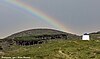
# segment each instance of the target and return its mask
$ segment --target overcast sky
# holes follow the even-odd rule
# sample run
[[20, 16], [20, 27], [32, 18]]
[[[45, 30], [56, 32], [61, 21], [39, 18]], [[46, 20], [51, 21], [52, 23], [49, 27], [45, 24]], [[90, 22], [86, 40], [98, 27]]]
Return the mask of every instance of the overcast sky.
[[[21, 0], [21, 1], [26, 3], [32, 6], [33, 7], [38, 9], [42, 11], [46, 14], [50, 15], [50, 16], [55, 18], [59, 21], [65, 25], [65, 26], [70, 28], [70, 30], [67, 30], [73, 33], [80, 34], [87, 33], [85, 32], [90, 32], [99, 31], [100, 27], [100, 0]], [[3, 0], [0, 0], [0, 38], [2, 38], [10, 35], [10, 34], [18, 32], [24, 30], [34, 28], [42, 28], [46, 27], [49, 28], [53, 28], [55, 27], [51, 26], [52, 25], [46, 22], [47, 21], [40, 20], [35, 17], [34, 18], [29, 15], [22, 12], [22, 10], [14, 8], [14, 6], [12, 6], [12, 5], [8, 3]], [[32, 20], [35, 19], [37, 20]]]

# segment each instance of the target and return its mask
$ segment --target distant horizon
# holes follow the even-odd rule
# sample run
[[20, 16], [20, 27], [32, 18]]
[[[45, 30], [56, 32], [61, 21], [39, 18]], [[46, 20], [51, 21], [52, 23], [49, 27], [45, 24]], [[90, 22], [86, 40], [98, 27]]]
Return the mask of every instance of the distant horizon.
[[[64, 32], [66, 31], [63, 31], [58, 29], [50, 28], [29, 28], [31, 29], [26, 29], [18, 31], [15, 32], [8, 35], [4, 37], [0, 37], [0, 39], [3, 39], [14, 34], [18, 33], [29, 30], [36, 29], [50, 29], [60, 31]], [[85, 34], [86, 32], [82, 34], [70, 33], [71, 34], [79, 35], [80, 36]], [[97, 32], [99, 31], [95, 31], [91, 32], [87, 32], [89, 33], [87, 34]], [[65, 32], [68, 33], [69, 33], [69, 32]]]

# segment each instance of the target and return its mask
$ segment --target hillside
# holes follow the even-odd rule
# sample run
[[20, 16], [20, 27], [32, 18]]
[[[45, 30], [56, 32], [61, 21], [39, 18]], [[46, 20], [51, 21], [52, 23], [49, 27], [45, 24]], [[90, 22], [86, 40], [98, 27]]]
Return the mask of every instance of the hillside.
[[15, 45], [27, 46], [30, 45], [41, 44], [46, 43], [50, 40], [71, 40], [75, 39], [73, 40], [80, 39], [80, 36], [79, 36], [72, 34], [64, 32], [58, 30], [50, 29], [29, 29], [31, 30], [26, 30], [21, 32], [15, 33], [3, 39], [3, 42], [1, 39], [1, 44], [0, 45], [2, 50], [8, 50], [10, 46]]
[[[70, 40], [74, 38], [75, 39], [80, 39], [80, 36], [79, 36], [72, 34], [64, 32], [58, 30], [50, 29], [29, 29], [31, 30], [27, 30], [13, 34], [12, 35], [5, 38], [5, 40], [9, 42], [10, 41], [12, 41], [13, 44], [22, 45], [29, 45], [40, 44], [45, 43], [49, 40], [56, 40], [61, 39], [66, 40], [70, 39]], [[12, 45], [12, 44], [11, 43], [11, 45]]]
[[30, 57], [32, 59], [100, 59], [100, 40], [92, 40], [88, 41], [76, 40], [51, 40], [53, 41], [49, 41], [49, 42], [44, 44], [40, 44], [29, 46], [21, 46], [15, 45], [10, 47], [9, 51], [2, 52], [0, 55], [3, 56], [7, 56], [14, 57], [12, 56], [16, 57], [20, 56], [21, 57], [25, 56], [26, 57]]

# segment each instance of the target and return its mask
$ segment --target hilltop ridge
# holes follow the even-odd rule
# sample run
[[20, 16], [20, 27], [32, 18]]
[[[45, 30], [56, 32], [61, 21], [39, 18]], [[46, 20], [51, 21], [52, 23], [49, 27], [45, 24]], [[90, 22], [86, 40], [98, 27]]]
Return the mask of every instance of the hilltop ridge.
[[16, 37], [31, 36], [35, 36], [42, 35], [53, 35], [60, 34], [64, 34], [68, 36], [69, 36], [69, 40], [71, 37], [75, 37], [74, 38], [79, 36], [74, 34], [64, 32], [62, 31], [51, 29], [30, 29], [28, 30], [22, 31], [11, 35], [5, 38], [10, 39], [14, 39]]

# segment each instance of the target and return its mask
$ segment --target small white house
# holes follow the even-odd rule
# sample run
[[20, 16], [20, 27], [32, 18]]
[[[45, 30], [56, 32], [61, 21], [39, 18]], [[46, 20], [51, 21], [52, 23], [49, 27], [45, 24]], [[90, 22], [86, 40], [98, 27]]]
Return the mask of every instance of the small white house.
[[90, 40], [90, 38], [89, 34], [85, 33], [82, 37], [82, 40]]

